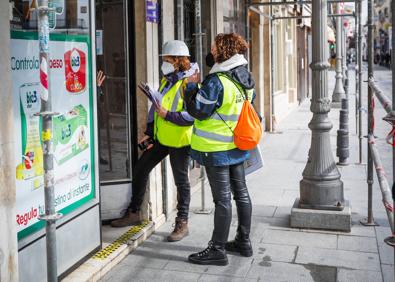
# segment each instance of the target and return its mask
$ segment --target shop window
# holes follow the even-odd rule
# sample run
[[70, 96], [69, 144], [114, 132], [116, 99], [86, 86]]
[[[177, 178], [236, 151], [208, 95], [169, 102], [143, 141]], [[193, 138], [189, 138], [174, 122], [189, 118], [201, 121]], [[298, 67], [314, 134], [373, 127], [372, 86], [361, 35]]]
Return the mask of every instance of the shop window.
[[223, 0], [223, 10], [224, 32], [227, 33], [235, 32], [240, 34], [245, 37], [246, 21], [245, 10], [246, 8], [245, 1], [239, 0]]
[[[44, 138], [52, 138], [54, 193], [56, 210], [66, 215], [96, 197], [95, 144], [94, 112], [95, 89], [93, 82], [94, 71], [92, 68], [93, 62], [90, 27], [90, 13], [89, 0], [66, 0], [62, 13], [55, 17], [50, 13], [49, 18], [51, 30], [49, 40], [38, 36], [38, 11], [31, 11], [37, 0], [16, 0], [9, 3], [12, 8], [10, 61], [13, 88], [12, 93], [12, 104], [14, 116], [15, 164], [17, 197], [16, 213], [22, 215], [32, 210], [32, 217], [27, 221], [16, 220], [18, 239], [23, 239], [42, 229], [45, 224], [36, 217], [44, 212], [44, 171], [43, 146]], [[41, 117], [36, 115], [49, 98], [54, 112], [58, 113], [52, 119], [52, 129], [41, 133], [43, 121]], [[49, 55], [48, 61], [40, 57], [39, 42], [48, 43]]]
[[[82, 33], [87, 34], [89, 33], [89, 21], [90, 17], [89, 10], [89, 0], [68, 0], [63, 2], [65, 2], [62, 14], [56, 16], [56, 22], [54, 28], [57, 32], [65, 33], [80, 34]], [[29, 12], [30, 10], [37, 1], [29, 0], [16, 0], [10, 2], [13, 6], [13, 18], [11, 21], [11, 30], [37, 30], [37, 12]], [[49, 15], [50, 22], [54, 15]]]

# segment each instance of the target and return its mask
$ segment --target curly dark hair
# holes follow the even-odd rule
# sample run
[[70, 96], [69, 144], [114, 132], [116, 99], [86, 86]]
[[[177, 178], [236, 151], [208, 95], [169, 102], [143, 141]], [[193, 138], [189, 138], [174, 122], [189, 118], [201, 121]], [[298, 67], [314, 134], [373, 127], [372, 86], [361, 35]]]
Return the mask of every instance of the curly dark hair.
[[240, 35], [236, 33], [231, 33], [227, 34], [218, 34], [215, 38], [215, 43], [217, 51], [216, 58], [216, 63], [221, 63], [227, 60], [233, 56], [239, 54], [245, 55], [249, 47], [245, 39]]

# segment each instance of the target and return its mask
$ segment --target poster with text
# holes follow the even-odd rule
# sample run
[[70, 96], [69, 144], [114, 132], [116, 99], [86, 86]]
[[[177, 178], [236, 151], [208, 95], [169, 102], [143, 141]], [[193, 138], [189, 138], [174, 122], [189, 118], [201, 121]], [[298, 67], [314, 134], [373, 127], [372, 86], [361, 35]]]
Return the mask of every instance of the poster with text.
[[[60, 114], [53, 117], [53, 125], [51, 135], [53, 142], [54, 168], [55, 203], [56, 211], [66, 214], [76, 209], [95, 197], [94, 146], [93, 111], [91, 56], [90, 41], [88, 35], [78, 35], [50, 34], [50, 45], [49, 78], [53, 111]], [[15, 156], [17, 208], [16, 221], [19, 240], [43, 228], [46, 224], [39, 220], [38, 216], [45, 213], [44, 198], [44, 177], [42, 139], [42, 118], [36, 115], [40, 111], [42, 90], [40, 82], [40, 70], [46, 62], [40, 62], [38, 41], [36, 32], [11, 32], [11, 65], [13, 88], [13, 105], [15, 141]]]

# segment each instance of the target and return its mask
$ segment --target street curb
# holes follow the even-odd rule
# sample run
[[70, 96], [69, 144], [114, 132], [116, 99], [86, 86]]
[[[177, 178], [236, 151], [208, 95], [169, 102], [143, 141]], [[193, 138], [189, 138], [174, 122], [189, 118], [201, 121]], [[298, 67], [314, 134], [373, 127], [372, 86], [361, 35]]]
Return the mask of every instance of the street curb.
[[[104, 259], [97, 259], [92, 257], [80, 266], [74, 271], [63, 279], [62, 282], [95, 282], [99, 280], [104, 277], [106, 273], [112, 269], [148, 238], [155, 230], [155, 229], [163, 224], [163, 220], [160, 216], [158, 220], [154, 222], [150, 222], [139, 232], [129, 239], [127, 243], [123, 244]], [[103, 246], [103, 250], [106, 246]]]

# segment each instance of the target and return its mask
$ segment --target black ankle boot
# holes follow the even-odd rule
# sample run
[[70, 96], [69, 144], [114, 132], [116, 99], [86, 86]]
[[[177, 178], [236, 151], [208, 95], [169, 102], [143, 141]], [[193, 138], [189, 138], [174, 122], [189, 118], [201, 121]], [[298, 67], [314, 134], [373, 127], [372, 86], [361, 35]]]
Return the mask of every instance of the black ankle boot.
[[238, 231], [236, 236], [234, 240], [230, 241], [225, 244], [225, 250], [229, 252], [233, 252], [240, 253], [242, 256], [247, 257], [251, 257], [253, 254], [253, 252], [251, 244], [249, 237], [250, 236], [246, 234], [242, 234], [242, 233]]
[[211, 265], [224, 266], [228, 264], [228, 261], [226, 253], [223, 247], [216, 245], [211, 241], [210, 241], [207, 248], [204, 250], [200, 252], [192, 254], [188, 257], [188, 259], [191, 263], [205, 265]]

